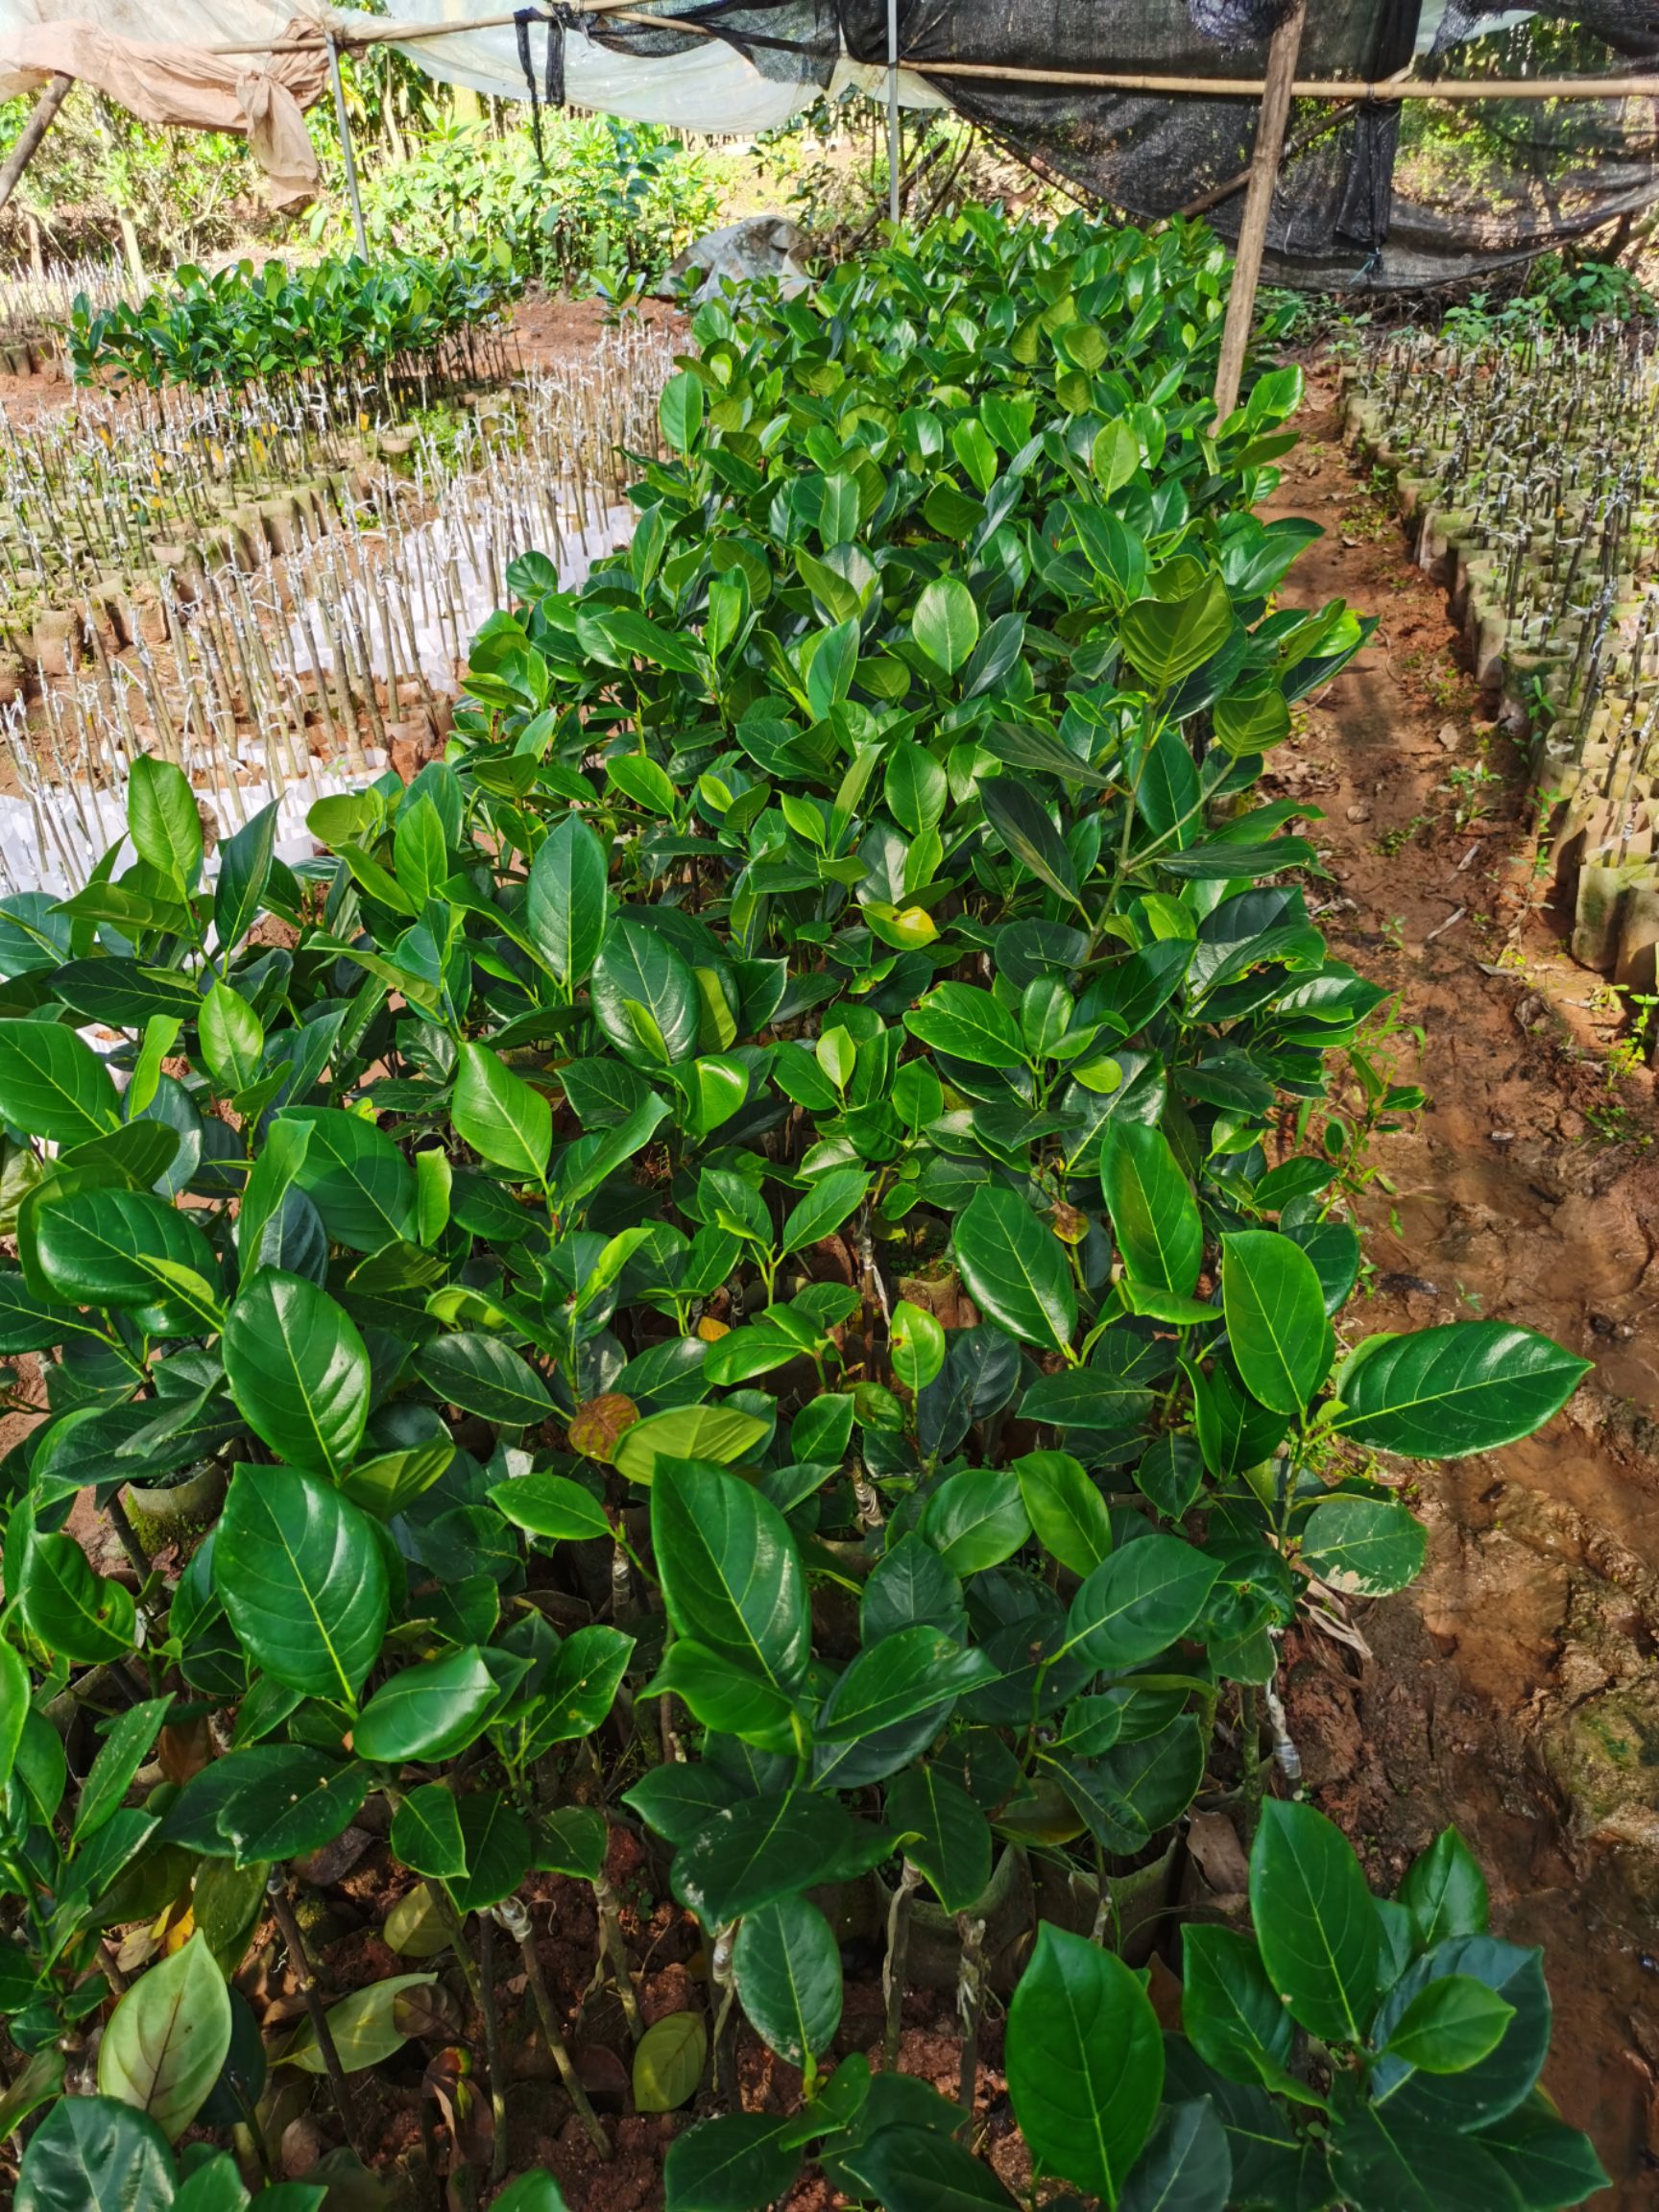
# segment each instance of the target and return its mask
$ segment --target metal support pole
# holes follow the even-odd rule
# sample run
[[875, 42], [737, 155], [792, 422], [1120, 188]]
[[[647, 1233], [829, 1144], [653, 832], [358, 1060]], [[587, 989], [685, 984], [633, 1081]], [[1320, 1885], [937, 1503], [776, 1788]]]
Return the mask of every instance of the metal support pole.
[[899, 0], [888, 0], [887, 11], [888, 33], [887, 114], [890, 180], [889, 190], [889, 214], [891, 222], [896, 228], [902, 223], [901, 132], [898, 88], [899, 55]]
[[1289, 0], [1270, 41], [1264, 86], [1225, 322], [1215, 393], [1216, 421], [1224, 421], [1236, 408], [1249, 339], [1273, 196], [1278, 178], [1297, 63], [1309, 0]]
[[0, 208], [6, 204], [74, 82], [68, 75], [56, 74], [43, 90], [0, 170]]
[[351, 139], [345, 99], [338, 47], [331, 35], [327, 41], [332, 90], [343, 158], [347, 190], [351, 211], [358, 253], [366, 261], [370, 256]]

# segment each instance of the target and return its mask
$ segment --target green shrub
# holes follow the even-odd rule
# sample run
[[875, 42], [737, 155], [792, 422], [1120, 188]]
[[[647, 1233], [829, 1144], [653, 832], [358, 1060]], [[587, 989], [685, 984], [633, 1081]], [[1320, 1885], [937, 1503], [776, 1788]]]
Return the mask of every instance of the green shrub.
[[443, 256], [457, 236], [483, 235], [506, 247], [519, 275], [554, 287], [619, 292], [657, 282], [680, 248], [717, 220], [719, 203], [710, 163], [658, 129], [614, 120], [564, 115], [543, 118], [544, 167], [526, 129], [497, 140], [476, 125], [452, 125], [431, 134], [408, 160], [380, 170], [364, 187], [365, 221], [374, 247]]
[[176, 382], [200, 387], [355, 367], [375, 373], [408, 361], [433, 361], [461, 334], [494, 318], [517, 286], [508, 255], [493, 249], [484, 256], [427, 259], [406, 254], [373, 263], [353, 254], [291, 270], [280, 261], [243, 262], [210, 275], [191, 266], [179, 270], [171, 287], [156, 287], [137, 305], [122, 301], [99, 310], [78, 296], [68, 329], [76, 381], [87, 383], [103, 372], [115, 371], [153, 388]]
[[[6, 1871], [26, 1911], [7, 1957], [15, 2039], [51, 2066], [103, 2000], [96, 1931], [196, 1900], [204, 2022], [274, 1865], [336, 1837], [374, 1790], [391, 1799], [390, 1843], [439, 1932], [511, 1901], [534, 1868], [592, 1882], [613, 1970], [621, 1941], [605, 1870], [608, 1818], [648, 1830], [709, 1942], [722, 2084], [732, 2002], [805, 2081], [800, 2116], [723, 2113], [675, 2142], [668, 2212], [780, 2198], [808, 2147], [844, 2192], [900, 2212], [1007, 2200], [931, 2089], [821, 2061], [841, 2018], [840, 1953], [816, 1896], [888, 1869], [896, 1944], [917, 1883], [962, 1921], [969, 1995], [995, 1852], [1038, 1847], [1084, 1886], [1155, 1859], [1211, 1770], [1220, 1709], [1246, 1719], [1309, 1575], [1375, 1595], [1411, 1580], [1423, 1533], [1369, 1457], [1494, 1450], [1551, 1417], [1586, 1368], [1542, 1337], [1493, 1320], [1338, 1344], [1361, 1258], [1337, 1180], [1347, 1131], [1328, 1094], [1383, 994], [1329, 954], [1295, 878], [1314, 855], [1252, 791], [1296, 701], [1342, 668], [1368, 631], [1345, 607], [1273, 608], [1310, 525], [1260, 521], [1301, 377], [1273, 370], [1219, 427], [1210, 406], [1227, 265], [1205, 232], [1014, 228], [983, 212], [838, 273], [811, 298], [706, 307], [661, 408], [666, 458], [641, 462], [633, 542], [572, 593], [532, 554], [480, 637], [447, 759], [312, 810], [329, 857], [292, 871], [274, 859], [272, 809], [225, 843], [208, 891], [194, 797], [176, 769], [140, 762], [129, 797], [135, 862], [63, 902], [8, 901], [0, 1087], [20, 1264], [0, 1274], [0, 1351], [46, 1356], [50, 1416], [9, 1457]], [[1009, 2080], [1035, 2153], [1109, 2203], [1426, 2205], [1573, 2201], [1501, 2187], [1549, 2034], [1535, 1955], [1444, 1950], [1479, 1935], [1462, 1867], [1456, 1920], [1370, 1901], [1346, 1847], [1299, 1808], [1267, 1808], [1252, 1884], [1261, 1959], [1234, 1944], [1273, 2069], [1242, 2078], [1187, 1993], [1189, 2051], [1164, 2058], [1139, 1981], [1099, 1946], [1045, 1930], [1009, 2018]], [[100, 1578], [62, 1527], [75, 1495], [215, 1459], [233, 1469], [221, 1519], [173, 1586]], [[136, 1649], [155, 1688], [72, 1786], [44, 1702]], [[124, 1802], [163, 1713], [230, 1709], [233, 1745], [186, 1784]], [[105, 2032], [112, 2095], [140, 2080], [178, 1963], [140, 1978]], [[1505, 2081], [1462, 2113], [1416, 2088], [1448, 2048], [1389, 2008], [1421, 1980], [1455, 2056]], [[660, 2109], [692, 2094], [706, 2046], [685, 2020], [637, 2054], [636, 2097]], [[25, 2174], [66, 2166], [73, 2100], [35, 2138]], [[1263, 2192], [1244, 2165], [1263, 2107], [1276, 2132]], [[203, 2062], [168, 2105], [176, 2135], [210, 2086]], [[1163, 2170], [1196, 2136], [1204, 2162], [1177, 2200]], [[122, 1035], [108, 1064], [75, 1032], [94, 1021]], [[262, 912], [289, 922], [292, 946], [248, 941]], [[395, 1988], [365, 2008], [398, 2041]], [[1415, 2198], [1379, 2143], [1407, 2142]]]

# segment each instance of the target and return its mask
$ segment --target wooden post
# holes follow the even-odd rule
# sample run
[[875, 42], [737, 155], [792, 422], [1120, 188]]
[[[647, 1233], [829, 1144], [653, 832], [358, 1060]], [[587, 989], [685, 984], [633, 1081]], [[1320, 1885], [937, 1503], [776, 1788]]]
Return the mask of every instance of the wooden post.
[[347, 190], [351, 211], [357, 252], [366, 262], [370, 257], [340, 65], [338, 47], [331, 35], [327, 42], [333, 97], [343, 158]]
[[46, 85], [0, 170], [0, 208], [6, 204], [73, 84], [72, 77], [59, 72]]
[[1272, 201], [1278, 178], [1308, 0], [1289, 0], [1270, 42], [1264, 86], [1225, 322], [1215, 393], [1217, 421], [1225, 420], [1236, 408], [1250, 334]]

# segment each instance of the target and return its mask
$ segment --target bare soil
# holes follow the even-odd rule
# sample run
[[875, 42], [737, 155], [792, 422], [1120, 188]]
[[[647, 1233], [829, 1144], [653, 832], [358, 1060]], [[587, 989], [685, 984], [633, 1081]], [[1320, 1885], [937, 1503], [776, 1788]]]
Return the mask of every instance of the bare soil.
[[[1381, 624], [1359, 660], [1310, 706], [1305, 730], [1275, 757], [1271, 784], [1324, 810], [1312, 833], [1333, 878], [1324, 926], [1334, 952], [1398, 992], [1397, 1080], [1423, 1084], [1431, 1105], [1413, 1126], [1378, 1138], [1371, 1161], [1382, 1172], [1359, 1203], [1374, 1277], [1354, 1319], [1365, 1332], [1491, 1315], [1541, 1329], [1595, 1363], [1594, 1373], [1546, 1432], [1505, 1452], [1425, 1471], [1413, 1498], [1431, 1534], [1428, 1572], [1407, 1595], [1354, 1610], [1369, 1657], [1316, 1634], [1303, 1639], [1292, 1668], [1291, 1718], [1314, 1796], [1387, 1878], [1445, 1823], [1455, 1821], [1488, 1870], [1501, 1932], [1545, 1947], [1557, 2024], [1547, 2082], [1567, 2117], [1591, 2130], [1616, 2188], [1598, 2204], [1650, 2208], [1659, 2199], [1659, 1959], [1648, 1954], [1659, 1878], [1659, 1694], [1651, 1659], [1659, 1610], [1659, 1473], [1654, 1426], [1659, 1341], [1650, 1324], [1659, 1190], [1653, 1076], [1609, 1067], [1622, 1023], [1598, 979], [1574, 964], [1534, 866], [1533, 807], [1527, 764], [1460, 667], [1442, 595], [1415, 566], [1383, 494], [1358, 480], [1341, 449], [1332, 379], [1313, 374], [1298, 451], [1269, 512], [1316, 519], [1328, 534], [1294, 569], [1287, 598], [1313, 606], [1338, 594]], [[1499, 781], [1475, 787], [1485, 811], [1468, 816], [1468, 772], [1483, 757]]]

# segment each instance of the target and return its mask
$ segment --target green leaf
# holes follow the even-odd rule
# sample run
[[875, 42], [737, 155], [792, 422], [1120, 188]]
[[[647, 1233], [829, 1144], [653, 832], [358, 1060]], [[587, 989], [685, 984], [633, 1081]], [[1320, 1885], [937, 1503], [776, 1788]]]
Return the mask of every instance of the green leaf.
[[664, 2165], [665, 2212], [748, 2212], [787, 2196], [799, 2170], [801, 2154], [787, 2140], [793, 2122], [761, 2113], [739, 2112], [698, 2123], [671, 2143]]
[[459, 1812], [467, 1857], [467, 1875], [448, 1884], [453, 1902], [462, 1913], [486, 1910], [516, 1890], [530, 1869], [533, 1854], [530, 1832], [522, 1816], [493, 1790], [469, 1795], [460, 1801]]
[[74, 1663], [89, 1665], [123, 1658], [133, 1648], [137, 1617], [132, 1593], [121, 1583], [96, 1575], [79, 1543], [67, 1534], [33, 1532], [24, 1548], [20, 1595], [22, 1616], [33, 1633], [48, 1649]]
[[1477, 2141], [1501, 2167], [1529, 2212], [1560, 2212], [1611, 2185], [1589, 2137], [1562, 2122], [1540, 2097], [1535, 2097], [1505, 2118], [1481, 2130]]
[[1075, 1575], [1087, 1576], [1109, 1555], [1112, 1546], [1110, 1517], [1102, 1493], [1074, 1457], [1057, 1451], [1027, 1454], [1014, 1463], [1022, 1497], [1035, 1535], [1053, 1558]]
[[1068, 1644], [1097, 1669], [1119, 1670], [1140, 1666], [1163, 1652], [1187, 1633], [1203, 1610], [1222, 1563], [1180, 1538], [1157, 1532], [1121, 1547], [1090, 1575], [1073, 1598], [1068, 1620]]
[[958, 579], [947, 578], [934, 581], [924, 589], [910, 621], [915, 641], [942, 670], [952, 675], [970, 659], [980, 634], [979, 614], [973, 593]]
[[1498, 2161], [1475, 2139], [1395, 2111], [1362, 2106], [1345, 2119], [1331, 2142], [1332, 2174], [1344, 2200], [1366, 2212], [1523, 2212], [1523, 2200]]
[[419, 1352], [414, 1362], [415, 1372], [443, 1401], [502, 1427], [522, 1428], [538, 1424], [552, 1415], [553, 1404], [539, 1375], [517, 1353], [494, 1337], [479, 1333], [461, 1333], [441, 1336]]
[[617, 1446], [614, 1464], [629, 1479], [647, 1484], [653, 1483], [665, 1461], [693, 1458], [722, 1466], [742, 1460], [766, 1434], [766, 1423], [734, 1406], [712, 1404], [673, 1407], [629, 1426]]
[[469, 1042], [461, 1045], [451, 1112], [456, 1132], [480, 1157], [503, 1168], [517, 1181], [540, 1183], [545, 1178], [552, 1142], [552, 1111], [546, 1098], [505, 1066], [495, 1053], [484, 1046]]
[[838, 2155], [837, 2164], [858, 2186], [860, 2192], [876, 2199], [889, 2212], [1008, 2212], [1015, 2202], [995, 2174], [951, 2137], [924, 2128], [899, 2125], [879, 2128], [864, 2142]]
[[197, 801], [186, 775], [178, 765], [141, 753], [132, 763], [127, 793], [129, 829], [139, 858], [174, 881], [182, 893], [194, 889], [201, 871], [204, 849], [203, 826]]
[[146, 1191], [110, 1188], [48, 1190], [37, 1200], [33, 1211], [35, 1265], [47, 1289], [69, 1304], [134, 1310], [154, 1308], [157, 1319], [174, 1324], [154, 1333], [172, 1334], [219, 1326], [219, 1264], [205, 1239], [180, 1210]]
[[913, 1394], [926, 1387], [944, 1369], [948, 1347], [943, 1326], [932, 1312], [902, 1299], [894, 1308], [890, 1333], [890, 1354], [894, 1380]]
[[1114, 2205], [1149, 2135], [1159, 2111], [1164, 2079], [1163, 2041], [1158, 2020], [1140, 1979], [1113, 1953], [1044, 1922], [1039, 1929], [1035, 1950], [1010, 2002], [1004, 2060], [1015, 2115], [1034, 2154], [1049, 2170]]
[[651, 1494], [652, 1542], [667, 1612], [676, 1632], [748, 1669], [787, 1695], [801, 1686], [811, 1650], [805, 1579], [794, 1541], [781, 1516], [757, 1489], [718, 1468], [685, 1459], [660, 1464]]
[[834, 1168], [813, 1182], [803, 1198], [791, 1210], [782, 1222], [779, 1249], [785, 1255], [797, 1252], [834, 1233], [862, 1203], [869, 1187], [869, 1176], [855, 1167]]
[[272, 801], [219, 846], [219, 870], [214, 898], [214, 926], [220, 948], [228, 952], [242, 941], [258, 918], [270, 879], [277, 827], [278, 804]]
[[1194, 1923], [1184, 1928], [1182, 1938], [1182, 2028], [1200, 2057], [1229, 2080], [1276, 2088], [1287, 2073], [1295, 2041], [1293, 2022], [1269, 1979], [1255, 1939], [1245, 1934], [1216, 1925]]
[[664, 935], [636, 916], [625, 912], [616, 917], [607, 932], [592, 974], [590, 999], [600, 1028], [624, 1060], [642, 1069], [661, 1070], [691, 1062], [698, 1050], [701, 1027], [699, 992], [691, 969]]
[[956, 1219], [952, 1244], [959, 1268], [972, 1296], [986, 1315], [1022, 1341], [1054, 1350], [1068, 1350], [1077, 1318], [1075, 1294], [1064, 1246], [1031, 1211], [1018, 1191], [1004, 1185], [982, 1185]]
[[701, 379], [690, 370], [681, 370], [667, 380], [659, 402], [659, 417], [665, 443], [674, 453], [687, 455], [694, 451], [700, 441], [705, 416], [705, 396]]
[[227, 1381], [239, 1410], [262, 1441], [285, 1459], [308, 1470], [336, 1476], [349, 1465], [362, 1441], [369, 1409], [371, 1382], [370, 1358], [357, 1329], [343, 1308], [308, 1279], [271, 1267], [260, 1269], [239, 1293], [225, 1319], [223, 1352]]
[[921, 1534], [953, 1575], [966, 1577], [998, 1565], [1020, 1549], [1031, 1531], [1019, 1479], [1011, 1470], [968, 1469], [944, 1480], [927, 1501], [921, 1523]]
[[633, 2092], [636, 2110], [641, 2113], [668, 2112], [685, 2104], [696, 2092], [708, 2051], [708, 2031], [702, 2013], [685, 2010], [667, 2014], [650, 2027], [635, 2050], [633, 2068]]
[[419, 1758], [430, 1763], [450, 1758], [473, 1741], [498, 1695], [497, 1686], [477, 1647], [469, 1647], [431, 1661], [403, 1669], [378, 1689], [363, 1709], [353, 1728], [353, 1750], [358, 1757], [385, 1765]]
[[1371, 1895], [1355, 1853], [1338, 1829], [1310, 1806], [1270, 1799], [1264, 1802], [1250, 1862], [1250, 1907], [1263, 1963], [1274, 1987], [1299, 2024], [1327, 2042], [1362, 2042], [1377, 1990], [1382, 1937]]
[[856, 1743], [922, 1715], [937, 1716], [942, 1726], [945, 1708], [956, 1697], [973, 1690], [996, 1672], [984, 1652], [964, 1647], [956, 1639], [929, 1624], [920, 1623], [898, 1630], [854, 1659], [837, 1680], [820, 1711], [816, 1733], [820, 1744]]
[[283, 1122], [304, 1125], [310, 1131], [304, 1150], [294, 1170], [294, 1178], [315, 1204], [331, 1239], [361, 1253], [377, 1253], [391, 1243], [415, 1241], [417, 1231], [415, 1171], [392, 1139], [373, 1124], [344, 1110], [305, 1108], [284, 1115]]
[[796, 1750], [796, 1710], [793, 1698], [747, 1669], [692, 1639], [681, 1636], [672, 1644], [643, 1695], [651, 1696], [678, 1694], [700, 1724], [765, 1751], [788, 1755]]
[[893, 1850], [892, 1833], [854, 1818], [839, 1798], [830, 1794], [800, 1790], [742, 1799], [713, 1816], [677, 1851], [670, 1875], [675, 1896], [711, 1931], [778, 1900], [828, 1883], [849, 1881], [879, 1864]]
[[[396, 2054], [408, 2039], [408, 2032], [397, 2024], [397, 1998], [405, 1991], [432, 1986], [438, 1979], [434, 1972], [420, 1972], [384, 1979], [362, 1986], [327, 2008], [326, 2019], [345, 2073], [350, 2074], [373, 2068]], [[282, 2057], [309, 2074], [322, 2075], [327, 2070], [309, 2017], [303, 2019]]]
[[1174, 599], [1142, 598], [1129, 607], [1119, 620], [1119, 635], [1124, 654], [1136, 670], [1157, 688], [1167, 688], [1197, 669], [1219, 650], [1233, 630], [1234, 613], [1224, 581], [1214, 573], [1191, 592]]
[[597, 834], [579, 814], [569, 813], [559, 820], [537, 852], [531, 870], [525, 911], [530, 934], [539, 955], [570, 994], [590, 975], [610, 919], [606, 853]]
[[1453, 1974], [1431, 1982], [1418, 1991], [1389, 2032], [1385, 2047], [1387, 2055], [1408, 2067], [1439, 2076], [1461, 2074], [1495, 2051], [1515, 2012], [1515, 2008], [1482, 1983], [1468, 1976]]
[[20, 2165], [13, 2212], [170, 2212], [175, 2200], [174, 2167], [165, 2137], [153, 2119], [119, 2099], [100, 2095], [62, 2097], [31, 2136]]
[[613, 1530], [603, 1506], [590, 1491], [570, 1479], [545, 1472], [536, 1472], [494, 1484], [489, 1492], [491, 1501], [515, 1526], [541, 1538], [575, 1541], [612, 1537]]
[[387, 1574], [382, 1552], [368, 1517], [317, 1477], [286, 1467], [240, 1465], [235, 1471], [215, 1536], [213, 1582], [239, 1639], [256, 1668], [301, 1694], [350, 1704], [379, 1654], [388, 1612]]
[[101, 1060], [74, 1031], [54, 1022], [0, 1020], [0, 1119], [30, 1135], [69, 1146], [112, 1131], [120, 1119], [115, 1089]]
[[398, 1804], [392, 1821], [390, 1839], [393, 1854], [411, 1870], [434, 1880], [454, 1880], [466, 1873], [467, 1853], [455, 1793], [440, 1783], [427, 1783], [413, 1790]]
[[1591, 1366], [1538, 1334], [1504, 1322], [1455, 1323], [1409, 1334], [1371, 1338], [1354, 1355], [1337, 1377], [1338, 1408], [1335, 1426], [1354, 1440], [1379, 1451], [1440, 1459], [1491, 1451], [1532, 1433], [1562, 1408]]
[[902, 1855], [923, 1870], [944, 1911], [954, 1915], [970, 1911], [984, 1894], [992, 1874], [992, 1835], [985, 1815], [967, 1791], [932, 1767], [911, 1767], [895, 1778], [886, 1792], [886, 1818], [901, 1835]]
[[1125, 1266], [1134, 1280], [1180, 1296], [1190, 1296], [1197, 1282], [1203, 1259], [1203, 1233], [1195, 1197], [1160, 1129], [1115, 1118], [1107, 1123], [1100, 1163], [1103, 1192]]
[[904, 1026], [929, 1048], [978, 1066], [1005, 1070], [1024, 1065], [1024, 1051], [1015, 1020], [990, 993], [956, 981], [940, 984], [904, 1017]]
[[1429, 1949], [1448, 1937], [1486, 1934], [1490, 1901], [1483, 1872], [1455, 1827], [1448, 1827], [1413, 1861], [1399, 1887], [1398, 1901], [1410, 1913], [1417, 1948]]
[[253, 1009], [239, 993], [221, 982], [214, 981], [201, 1005], [200, 1033], [204, 1058], [211, 1074], [222, 1089], [237, 1093], [254, 1082], [260, 1072], [265, 1030]]
[[590, 1736], [610, 1714], [635, 1648], [635, 1639], [604, 1623], [593, 1623], [575, 1631], [563, 1642], [549, 1670], [542, 1694], [542, 1712], [534, 1726], [538, 1747]]
[[13, 1769], [31, 1701], [31, 1684], [28, 1668], [12, 1644], [0, 1641], [0, 1791], [4, 1788]]
[[1166, 2105], [1147, 2146], [1129, 2176], [1117, 2212], [1223, 2212], [1232, 2200], [1233, 2161], [1225, 2128], [1209, 2098]]
[[1386, 2047], [1397, 2025], [1425, 1987], [1448, 1976], [1473, 1977], [1510, 2006], [1514, 2012], [1494, 2051], [1446, 2079], [1410, 2071], [1402, 2059], [1390, 2054], [1378, 2061], [1371, 2078], [1371, 2096], [1391, 2114], [1467, 2133], [1508, 2116], [1531, 2094], [1549, 2052], [1552, 2009], [1542, 1969], [1542, 1953], [1481, 1935], [1448, 1938], [1412, 1963], [1386, 1996], [1372, 2027], [1374, 2041]]
[[151, 2118], [170, 2141], [176, 2141], [191, 2123], [217, 2079], [230, 2042], [231, 2015], [228, 1985], [204, 1938], [197, 1933], [175, 1954], [149, 1968], [126, 1992], [111, 2016], [99, 2048], [97, 2074], [100, 2094], [117, 2099]]
[[1297, 1415], [1310, 1403], [1330, 1366], [1334, 1343], [1318, 1275], [1307, 1254], [1288, 1238], [1271, 1230], [1233, 1233], [1222, 1239], [1222, 1290], [1229, 1343], [1238, 1373], [1251, 1395], [1272, 1411]]
[[1401, 1500], [1344, 1496], [1323, 1500], [1311, 1510], [1302, 1529], [1300, 1560], [1310, 1572], [1346, 1596], [1382, 1597], [1402, 1590], [1420, 1574], [1426, 1555], [1426, 1530]]
[[841, 1960], [837, 1937], [821, 1911], [803, 1897], [788, 1897], [745, 1915], [739, 1927], [732, 1960], [737, 1993], [748, 2018], [768, 2047], [789, 2064], [802, 2069], [827, 2050], [840, 2025], [843, 1996]]
[[[148, 1755], [172, 1699], [171, 1695], [144, 1701], [122, 1714], [111, 1723], [82, 1790], [73, 1831], [73, 1841], [80, 1843], [102, 1828], [121, 1806], [138, 1769]], [[0, 1653], [16, 1658], [10, 1647], [0, 1646]], [[0, 1658], [0, 1678], [9, 1671]], [[23, 1709], [27, 1709], [27, 1684]], [[22, 1713], [17, 1715], [20, 1733]]]
[[980, 782], [979, 793], [988, 823], [1016, 860], [1060, 898], [1074, 902], [1078, 896], [1076, 872], [1067, 846], [1045, 808], [1028, 788], [1012, 778], [987, 778]]

